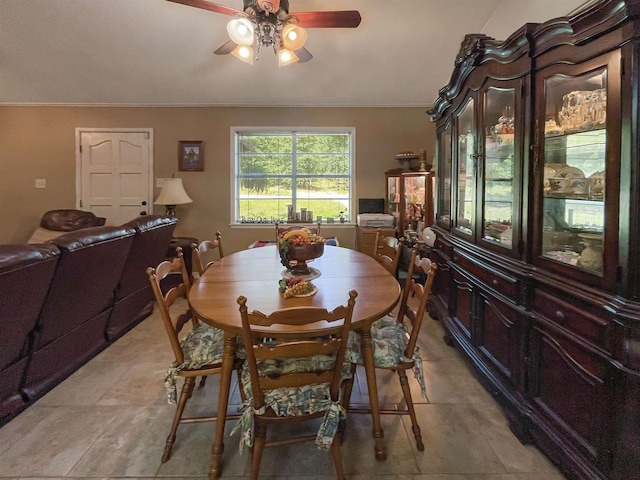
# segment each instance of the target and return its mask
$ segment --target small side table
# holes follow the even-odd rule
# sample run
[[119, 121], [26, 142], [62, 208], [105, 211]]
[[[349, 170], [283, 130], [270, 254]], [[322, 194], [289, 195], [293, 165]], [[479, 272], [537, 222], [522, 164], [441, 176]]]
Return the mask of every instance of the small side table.
[[[185, 265], [190, 281], [193, 281], [192, 266], [192, 254], [191, 243], [199, 243], [198, 239], [194, 237], [173, 237], [170, 242], [166, 255], [165, 260], [171, 260], [177, 256], [177, 248], [181, 246]], [[161, 288], [164, 293], [171, 288], [181, 283], [181, 279], [179, 275], [171, 275], [171, 274], [161, 281]]]

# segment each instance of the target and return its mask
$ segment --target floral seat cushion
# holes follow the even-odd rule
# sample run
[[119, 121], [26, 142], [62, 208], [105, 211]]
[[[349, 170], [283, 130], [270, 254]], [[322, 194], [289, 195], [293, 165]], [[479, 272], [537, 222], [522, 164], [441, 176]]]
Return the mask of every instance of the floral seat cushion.
[[[329, 389], [329, 384], [325, 383], [306, 385], [301, 387], [281, 388], [265, 391], [265, 405], [259, 410], [254, 409], [249, 371], [245, 362], [242, 373], [241, 379], [247, 398], [240, 408], [241, 418], [232, 431], [232, 435], [240, 431], [240, 439], [239, 448], [241, 452], [245, 445], [251, 447], [253, 443], [254, 425], [254, 414], [263, 414], [270, 408], [279, 416], [296, 416], [312, 414], [322, 411], [326, 412], [315, 441], [318, 448], [329, 449], [337, 430], [339, 421], [345, 417], [345, 412], [339, 401], [332, 402]], [[286, 373], [325, 371], [334, 367], [334, 357], [325, 355], [315, 355], [310, 357], [294, 359], [283, 359], [262, 361], [258, 362], [258, 371], [260, 376], [276, 377]]]
[[[404, 356], [409, 338], [409, 333], [405, 325], [392, 316], [388, 315], [373, 323], [371, 327], [371, 335], [375, 366], [381, 368], [391, 368], [396, 367], [402, 362], [413, 361], [412, 371], [420, 386], [422, 396], [426, 399], [426, 390], [421, 357], [417, 345], [410, 360]], [[352, 330], [350, 334], [346, 357], [349, 362], [362, 364], [363, 360], [360, 335]]]
[[[180, 341], [184, 357], [184, 362], [178, 366], [175, 362], [168, 368], [164, 382], [167, 393], [168, 402], [172, 404], [176, 403], [177, 396], [176, 389], [176, 382], [180, 371], [184, 369], [196, 369], [221, 363], [224, 349], [224, 331], [210, 326], [204, 323], [200, 323], [195, 327]], [[237, 336], [236, 347], [236, 357], [242, 359], [247, 358], [241, 338]]]

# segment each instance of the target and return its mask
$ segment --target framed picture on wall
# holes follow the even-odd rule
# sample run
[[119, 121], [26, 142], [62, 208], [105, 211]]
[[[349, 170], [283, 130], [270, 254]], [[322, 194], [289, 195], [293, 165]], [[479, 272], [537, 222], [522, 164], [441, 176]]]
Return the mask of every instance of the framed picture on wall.
[[179, 171], [204, 171], [204, 141], [179, 141]]

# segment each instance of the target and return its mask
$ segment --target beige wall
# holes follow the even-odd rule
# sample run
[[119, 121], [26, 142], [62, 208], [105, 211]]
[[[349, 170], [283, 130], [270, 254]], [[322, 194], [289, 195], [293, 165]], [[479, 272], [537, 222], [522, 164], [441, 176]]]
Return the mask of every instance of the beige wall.
[[[75, 181], [76, 162], [75, 145], [75, 127], [106, 128], [152, 128], [154, 132], [154, 177], [180, 176], [194, 203], [177, 207], [177, 214], [180, 220], [175, 235], [211, 238], [216, 230], [222, 231], [226, 252], [232, 252], [244, 248], [254, 240], [273, 238], [273, 226], [231, 228], [229, 224], [230, 180], [230, 126], [354, 126], [356, 130], [356, 198], [376, 198], [385, 196], [384, 171], [400, 166], [393, 156], [398, 152], [410, 150], [416, 152], [425, 147], [430, 154], [434, 153], [435, 131], [424, 108], [325, 108], [155, 107], [56, 107], [0, 106], [0, 199], [3, 215], [0, 243], [23, 243], [28, 239], [46, 210], [61, 208], [76, 208]], [[178, 172], [177, 153], [179, 140], [203, 140], [205, 144], [205, 172]], [[325, 229], [326, 235], [337, 235], [342, 245], [352, 247], [355, 240], [355, 231], [352, 225]], [[35, 189], [35, 178], [46, 178], [46, 189]], [[156, 206], [154, 213], [163, 213], [164, 207]]]

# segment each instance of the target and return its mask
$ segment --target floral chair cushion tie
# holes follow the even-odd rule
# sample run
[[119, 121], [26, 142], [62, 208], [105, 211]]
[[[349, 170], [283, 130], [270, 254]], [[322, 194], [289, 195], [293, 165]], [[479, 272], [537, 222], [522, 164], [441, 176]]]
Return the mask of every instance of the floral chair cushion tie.
[[[371, 334], [375, 366], [382, 368], [392, 368], [398, 366], [402, 362], [413, 362], [412, 370], [421, 390], [422, 397], [426, 398], [426, 391], [422, 361], [417, 345], [410, 360], [404, 356], [409, 337], [409, 333], [405, 325], [392, 316], [388, 315], [372, 323]], [[363, 361], [360, 335], [354, 331], [351, 331], [346, 356], [348, 362], [361, 364]]]
[[[175, 362], [169, 367], [165, 376], [164, 383], [166, 389], [168, 402], [175, 405], [177, 400], [176, 383], [180, 371], [186, 368], [191, 369], [196, 369], [215, 364], [221, 363], [224, 347], [224, 331], [210, 326], [204, 323], [200, 323], [195, 327], [180, 341], [184, 357], [184, 362], [178, 366]], [[239, 335], [236, 342], [236, 357], [242, 359], [247, 357], [244, 351], [244, 346]]]
[[[326, 412], [317, 434], [315, 442], [319, 449], [329, 449], [338, 428], [339, 421], [345, 418], [345, 412], [340, 403], [340, 399], [334, 403], [331, 399], [328, 383], [313, 384], [300, 387], [280, 388], [266, 391], [264, 395], [265, 403], [261, 409], [256, 410], [253, 405], [250, 376], [246, 365], [242, 372], [241, 379], [247, 399], [240, 407], [241, 418], [232, 430], [231, 436], [240, 431], [239, 451], [243, 451], [245, 445], [249, 447], [253, 446], [254, 432], [254, 414], [264, 414], [269, 407], [279, 416], [295, 416], [311, 414], [322, 411]], [[258, 364], [259, 376], [276, 376], [283, 373], [310, 372], [332, 369], [334, 362], [334, 357], [323, 355], [316, 355], [309, 357], [294, 359], [261, 361]]]

